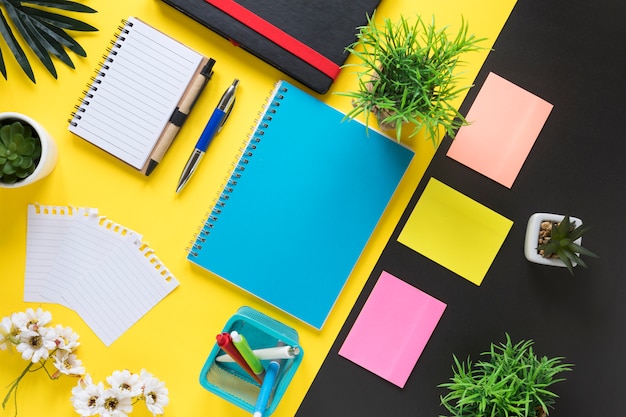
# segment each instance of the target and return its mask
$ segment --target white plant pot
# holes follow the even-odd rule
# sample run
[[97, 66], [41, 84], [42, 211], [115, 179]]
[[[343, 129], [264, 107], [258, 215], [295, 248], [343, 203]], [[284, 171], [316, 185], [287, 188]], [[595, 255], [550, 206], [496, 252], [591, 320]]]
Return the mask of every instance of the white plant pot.
[[31, 118], [23, 114], [14, 112], [0, 112], [0, 121], [11, 119], [19, 120], [29, 124], [33, 128], [40, 140], [41, 144], [41, 157], [39, 162], [33, 173], [29, 176], [21, 181], [11, 184], [5, 184], [0, 181], [0, 188], [16, 188], [25, 186], [33, 183], [45, 177], [52, 172], [56, 165], [58, 157], [58, 148], [55, 142], [48, 132], [37, 122]]
[[[565, 216], [563, 215], [547, 213], [534, 213], [529, 219], [526, 231], [524, 247], [524, 253], [527, 260], [535, 263], [552, 266], [566, 267], [565, 263], [557, 257], [546, 258], [540, 255], [537, 251], [539, 233], [541, 222], [545, 221], [560, 222]], [[570, 216], [571, 222], [575, 222], [576, 226], [582, 225], [582, 220], [574, 216]], [[581, 245], [582, 241], [582, 237], [575, 241], [576, 244]], [[577, 265], [574, 261], [571, 265], [575, 266]]]

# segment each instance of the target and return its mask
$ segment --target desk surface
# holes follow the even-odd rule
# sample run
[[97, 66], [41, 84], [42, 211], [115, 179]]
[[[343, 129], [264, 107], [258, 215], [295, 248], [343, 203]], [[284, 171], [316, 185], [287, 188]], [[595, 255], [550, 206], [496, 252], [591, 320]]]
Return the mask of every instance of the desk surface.
[[[82, 344], [77, 354], [96, 381], [103, 380], [115, 370], [128, 369], [138, 373], [143, 367], [167, 383], [170, 393], [170, 405], [165, 409], [168, 415], [190, 415], [200, 410], [215, 415], [243, 416], [248, 414], [202, 389], [198, 381], [199, 372], [213, 344], [214, 336], [239, 306], [248, 305], [281, 320], [298, 331], [307, 356], [275, 414], [280, 417], [294, 415], [355, 302], [387, 241], [409, 201], [433, 153], [430, 142], [415, 142], [416, 156], [409, 171], [362, 256], [323, 330], [317, 331], [302, 324], [189, 264], [185, 252], [242, 141], [273, 84], [282, 74], [157, 0], [112, 0], [105, 2], [86, 0], [85, 4], [98, 9], [98, 14], [83, 17], [101, 31], [76, 36], [89, 55], [83, 59], [73, 56], [75, 71], [58, 64], [58, 80], [53, 79], [35, 63], [36, 85], [31, 84], [21, 72], [3, 43], [4, 58], [8, 67], [9, 81], [0, 80], [0, 111], [18, 111], [38, 119], [55, 138], [60, 148], [59, 162], [53, 173], [43, 181], [21, 189], [0, 189], [0, 260], [3, 266], [3, 286], [0, 296], [0, 317], [35, 306], [22, 302], [26, 231], [26, 207], [30, 203], [95, 207], [110, 219], [140, 232], [182, 284], [178, 288], [107, 349], [75, 313], [59, 305], [47, 304], [41, 306], [52, 312], [54, 323], [72, 327], [80, 336]], [[131, 15], [139, 17], [197, 50], [216, 59], [215, 75], [161, 165], [147, 178], [67, 131], [67, 120], [121, 20]], [[383, 0], [377, 14], [378, 19], [418, 13], [426, 16], [435, 15], [438, 22], [457, 27], [463, 15], [476, 35], [488, 38], [487, 47], [495, 41], [514, 4], [514, 0], [449, 1], [417, 6], [413, 0]], [[213, 143], [194, 179], [179, 196], [174, 193], [178, 176], [211, 111], [234, 75], [241, 80], [237, 109], [222, 132]], [[18, 393], [19, 414], [25, 416], [45, 414], [50, 416], [75, 415], [69, 404], [70, 391], [76, 381], [69, 378], [50, 383], [45, 375], [38, 373], [25, 378]], [[344, 111], [350, 108], [350, 100], [332, 93], [356, 88], [354, 72], [344, 70], [330, 92], [321, 99]], [[6, 387], [26, 365], [18, 356], [0, 352], [0, 386]], [[473, 81], [489, 53], [485, 51], [467, 57], [466, 78]], [[456, 340], [442, 328], [440, 337]], [[14, 410], [9, 406], [0, 415], [13, 415]], [[471, 340], [482, 343], [482, 336]], [[412, 389], [403, 392], [410, 397]], [[414, 378], [420, 379], [419, 368]]]
[[[626, 362], [622, 356], [626, 348], [626, 304], [620, 239], [624, 229], [620, 220], [626, 212], [626, 172], [624, 168], [621, 120], [624, 112], [623, 97], [626, 85], [621, 69], [626, 47], [619, 42], [624, 8], [618, 1], [602, 0], [591, 7], [581, 2], [518, 2], [477, 78], [475, 86], [481, 86], [489, 72], [495, 72], [555, 105], [512, 189], [508, 189], [453, 161], [445, 155], [449, 141], [440, 147], [381, 256], [296, 416], [301, 417], [328, 415], [391, 416], [405, 415], [436, 416], [446, 413], [438, 398], [447, 392], [436, 387], [451, 378], [452, 354], [477, 360], [492, 342], [503, 342], [506, 331], [515, 339], [534, 339], [538, 355], [563, 356], [576, 367], [564, 376], [568, 380], [553, 386], [559, 397], [550, 416], [621, 415], [621, 393]], [[384, 269], [447, 303], [447, 309], [404, 389], [397, 388], [336, 354], [377, 278]], [[514, 225], [480, 287], [474, 285], [395, 241], [430, 177], [438, 179], [514, 221]], [[589, 269], [576, 268], [574, 278], [564, 269], [531, 264], [523, 258], [523, 240], [528, 216], [537, 211], [572, 213], [594, 228], [585, 238], [585, 245], [600, 255], [599, 259], [588, 258]], [[477, 94], [476, 88], [469, 93], [461, 109], [465, 115]]]

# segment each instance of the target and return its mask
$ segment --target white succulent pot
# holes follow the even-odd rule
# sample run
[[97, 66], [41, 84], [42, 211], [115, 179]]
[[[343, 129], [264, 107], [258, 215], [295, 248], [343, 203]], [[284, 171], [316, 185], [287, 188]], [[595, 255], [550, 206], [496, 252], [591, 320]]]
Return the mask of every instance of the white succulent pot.
[[[562, 215], [549, 213], [534, 213], [529, 219], [526, 231], [524, 247], [524, 253], [527, 260], [535, 263], [552, 266], [566, 267], [565, 263], [557, 257], [546, 258], [539, 254], [537, 250], [539, 236], [540, 226], [543, 221], [559, 222], [566, 216]], [[570, 220], [577, 226], [582, 225], [582, 220], [574, 216], [570, 216]], [[582, 237], [575, 241], [576, 244], [581, 245], [582, 241]], [[573, 266], [577, 266], [575, 262], [572, 262]]]
[[58, 157], [58, 148], [55, 142], [48, 132], [36, 121], [29, 117], [23, 114], [15, 112], [0, 112], [0, 122], [8, 119], [19, 120], [30, 125], [36, 133], [40, 140], [41, 144], [41, 156], [40, 160], [32, 174], [21, 181], [11, 184], [0, 183], [0, 188], [16, 188], [26, 186], [44, 178], [52, 172], [56, 165]]

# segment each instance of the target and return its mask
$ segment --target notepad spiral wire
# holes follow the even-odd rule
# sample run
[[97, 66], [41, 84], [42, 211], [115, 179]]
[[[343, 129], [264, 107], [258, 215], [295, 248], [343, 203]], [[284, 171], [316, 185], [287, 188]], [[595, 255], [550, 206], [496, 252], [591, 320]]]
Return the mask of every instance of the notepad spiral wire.
[[91, 82], [86, 85], [87, 90], [83, 91], [79, 103], [74, 106], [75, 111], [71, 113], [71, 117], [68, 121], [72, 126], [77, 126], [82, 117], [80, 113], [85, 113], [100, 85], [103, 81], [114, 59], [126, 38], [124, 37], [130, 32], [129, 30], [134, 24], [123, 19], [114, 36], [110, 42], [111, 46], [106, 49], [105, 53], [102, 57], [103, 61], [99, 62], [94, 75], [90, 78]]
[[232, 170], [230, 176], [226, 177], [224, 183], [221, 185], [219, 194], [215, 197], [212, 203], [213, 207], [210, 212], [207, 212], [191, 244], [192, 246], [186, 250], [190, 256], [197, 257], [198, 251], [202, 250], [202, 245], [206, 240], [222, 212], [226, 206], [231, 195], [234, 191], [250, 159], [254, 154], [268, 126], [281, 103], [288, 88], [284, 86], [280, 86], [280, 81], [272, 90], [248, 137], [244, 142], [239, 157]]

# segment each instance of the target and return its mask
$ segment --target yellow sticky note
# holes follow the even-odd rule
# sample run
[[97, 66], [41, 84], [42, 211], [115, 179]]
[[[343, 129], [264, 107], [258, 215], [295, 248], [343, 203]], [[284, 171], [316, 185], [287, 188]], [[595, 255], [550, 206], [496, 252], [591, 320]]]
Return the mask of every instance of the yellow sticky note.
[[510, 220], [459, 192], [436, 179], [431, 178], [398, 237], [399, 242], [475, 284], [480, 285], [513, 224]]

